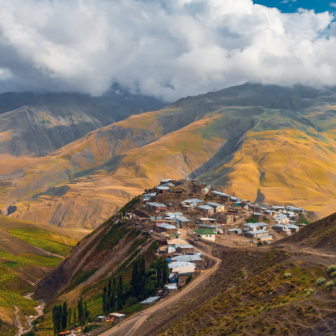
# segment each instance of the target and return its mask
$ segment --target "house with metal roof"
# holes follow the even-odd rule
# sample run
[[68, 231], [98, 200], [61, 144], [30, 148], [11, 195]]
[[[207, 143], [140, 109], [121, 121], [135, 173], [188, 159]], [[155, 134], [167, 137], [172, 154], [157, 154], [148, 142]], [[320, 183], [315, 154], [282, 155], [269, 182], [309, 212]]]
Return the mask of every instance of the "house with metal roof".
[[187, 262], [178, 261], [180, 262], [175, 261], [168, 263], [168, 268], [170, 269], [187, 267], [191, 266], [195, 267], [197, 266], [193, 263]]
[[228, 229], [229, 234], [230, 233], [241, 234], [242, 232], [242, 230], [235, 228], [231, 228], [233, 229]]
[[269, 224], [263, 222], [259, 222], [257, 223], [247, 223], [243, 224], [243, 230], [246, 231], [252, 231], [263, 230], [267, 230], [269, 228]]
[[145, 300], [141, 302], [141, 306], [147, 306], [152, 304], [155, 303], [160, 300], [160, 296], [153, 296], [155, 297], [150, 297]]
[[187, 199], [181, 202], [181, 205], [186, 208], [194, 208], [198, 205], [202, 203], [204, 203], [204, 201], [197, 198], [193, 198], [191, 199]]
[[245, 236], [252, 238], [259, 238], [257, 237], [267, 235], [270, 233], [266, 230], [256, 230], [252, 231], [246, 231], [244, 232]]
[[156, 186], [155, 189], [157, 189], [159, 193], [165, 193], [171, 190], [170, 189], [170, 188], [166, 186]]
[[216, 212], [223, 212], [225, 210], [225, 206], [222, 204], [221, 204], [214, 202], [207, 202], [206, 205], [213, 207]]
[[171, 224], [161, 223], [156, 225], [156, 229], [159, 233], [160, 232], [166, 233], [170, 235], [173, 234], [177, 234], [177, 230], [176, 226], [170, 225]]
[[212, 241], [216, 241], [215, 240], [216, 231], [215, 233], [212, 229], [204, 228], [200, 228], [194, 231], [198, 236], [204, 239]]
[[275, 224], [273, 227], [274, 230], [280, 233], [286, 233], [288, 235], [298, 232], [300, 229], [300, 227], [296, 225], [290, 224], [285, 224], [287, 225], [281, 224]]
[[196, 208], [199, 210], [207, 214], [213, 214], [214, 212], [214, 208], [208, 205], [200, 205]]
[[164, 179], [160, 181], [160, 184], [163, 184], [168, 183], [174, 180], [171, 179]]
[[184, 255], [171, 258], [172, 261], [181, 262], [191, 262], [202, 261], [201, 257], [200, 256], [195, 254], [196, 255]]
[[165, 211], [167, 210], [167, 206], [165, 204], [154, 202], [147, 202], [146, 204], [149, 210], [160, 211]]
[[190, 220], [187, 218], [183, 216], [179, 216], [174, 219], [176, 223], [177, 227], [185, 227], [189, 226], [189, 224]]

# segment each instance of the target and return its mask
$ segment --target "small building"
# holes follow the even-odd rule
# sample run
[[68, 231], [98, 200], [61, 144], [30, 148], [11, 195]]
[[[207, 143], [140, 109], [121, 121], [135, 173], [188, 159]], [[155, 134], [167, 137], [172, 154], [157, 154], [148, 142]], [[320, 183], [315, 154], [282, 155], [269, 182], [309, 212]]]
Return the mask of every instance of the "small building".
[[192, 245], [179, 245], [177, 248], [177, 252], [180, 253], [185, 254], [194, 252], [194, 246]]
[[199, 224], [199, 228], [210, 229], [214, 231], [215, 232], [219, 231], [218, 230], [218, 225], [212, 224]]
[[124, 314], [113, 312], [115, 313], [110, 313], [109, 316], [112, 322], [116, 322], [126, 317], [126, 315]]
[[177, 252], [179, 246], [188, 246], [191, 244], [181, 239], [178, 238], [170, 240], [167, 241], [168, 247], [168, 253]]
[[212, 193], [215, 197], [219, 197], [220, 199], [226, 203], [229, 203], [230, 199], [230, 196], [222, 192], [216, 191], [212, 191]]
[[231, 213], [227, 213], [225, 214], [224, 215], [224, 221], [227, 225], [228, 224], [234, 223], [235, 219], [235, 214]]
[[175, 220], [177, 227], [179, 227], [184, 228], [189, 226], [190, 220], [187, 218], [183, 216], [179, 216], [175, 218]]
[[269, 226], [267, 223], [261, 222], [257, 222], [259, 223], [249, 223], [243, 224], [243, 230], [246, 231], [251, 231], [264, 230], [268, 230]]
[[215, 240], [216, 231], [215, 233], [212, 229], [200, 228], [194, 231], [197, 235], [204, 239], [212, 241], [216, 241]]
[[274, 230], [280, 233], [284, 233], [288, 235], [298, 232], [300, 229], [300, 227], [296, 225], [290, 224], [285, 225], [281, 224], [277, 224], [273, 226], [273, 228]]
[[158, 186], [154, 188], [160, 193], [165, 193], [171, 190], [170, 189], [170, 188], [166, 186]]
[[259, 212], [255, 212], [253, 215], [253, 217], [260, 221], [263, 219], [263, 215]]
[[231, 234], [232, 233], [237, 234], [241, 234], [242, 232], [242, 230], [235, 228], [231, 228], [233, 229], [228, 229], [228, 233]]
[[260, 236], [259, 235], [258, 240], [262, 242], [263, 241], [268, 241], [273, 240], [273, 235], [269, 234], [269, 235]]
[[206, 214], [212, 215], [214, 212], [214, 208], [208, 205], [200, 205], [196, 208]]
[[141, 302], [141, 305], [142, 307], [150, 305], [155, 303], [159, 301], [160, 300], [160, 296], [153, 296], [155, 297], [150, 297], [145, 300]]
[[178, 291], [177, 290], [177, 283], [173, 283], [165, 285], [165, 287], [169, 293], [174, 292]]
[[221, 204], [213, 202], [207, 202], [207, 204], [205, 204], [214, 208], [215, 212], [223, 212], [225, 209], [225, 205], [223, 204]]
[[177, 228], [174, 226], [169, 224], [161, 223], [156, 225], [156, 229], [159, 233], [160, 232], [166, 233], [170, 235], [173, 234], [177, 234]]
[[103, 323], [101, 322], [106, 322], [106, 317], [104, 316], [98, 316], [97, 318], [97, 322]]
[[174, 180], [171, 179], [164, 179], [160, 181], [160, 185], [164, 184], [169, 183]]
[[193, 198], [191, 199], [187, 199], [181, 202], [181, 206], [185, 208], [194, 208], [198, 205], [204, 203], [204, 201], [197, 198]]
[[200, 217], [198, 222], [200, 223], [198, 224], [208, 224], [206, 225], [215, 224], [217, 221], [217, 219], [213, 218], [204, 217]]
[[253, 231], [245, 231], [244, 233], [246, 237], [249, 237], [254, 239], [259, 237], [260, 236], [264, 236], [269, 234], [270, 233], [266, 230], [257, 230]]
[[172, 283], [177, 283], [178, 281], [178, 273], [176, 272], [171, 272], [169, 275], [169, 282]]
[[148, 209], [154, 211], [158, 212], [167, 211], [167, 206], [165, 204], [154, 202], [147, 202], [147, 205]]

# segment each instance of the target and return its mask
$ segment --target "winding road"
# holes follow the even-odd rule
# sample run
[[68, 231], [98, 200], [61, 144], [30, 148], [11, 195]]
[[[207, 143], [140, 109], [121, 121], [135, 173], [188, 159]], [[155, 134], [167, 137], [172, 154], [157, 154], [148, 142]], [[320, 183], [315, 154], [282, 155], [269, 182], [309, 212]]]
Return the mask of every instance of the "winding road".
[[202, 271], [200, 275], [193, 281], [182, 290], [182, 291], [170, 298], [164, 299], [152, 306], [128, 318], [119, 324], [103, 333], [99, 336], [130, 336], [134, 334], [145, 321], [149, 317], [155, 312], [159, 309], [164, 307], [168, 305], [171, 305], [181, 300], [191, 291], [200, 285], [204, 281], [212, 274], [217, 270], [221, 263], [221, 259], [215, 257], [208, 253], [204, 252], [201, 248], [197, 247], [197, 249], [203, 252], [205, 256], [214, 260], [215, 260], [215, 265], [211, 268], [205, 271]]

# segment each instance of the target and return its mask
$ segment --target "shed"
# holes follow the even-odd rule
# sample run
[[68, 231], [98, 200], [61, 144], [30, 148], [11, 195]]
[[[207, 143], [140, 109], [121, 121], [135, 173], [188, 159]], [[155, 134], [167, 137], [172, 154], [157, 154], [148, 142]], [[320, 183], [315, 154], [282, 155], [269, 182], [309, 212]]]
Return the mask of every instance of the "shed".
[[110, 312], [109, 317], [112, 319], [110, 320], [115, 322], [121, 319], [126, 317], [126, 315], [124, 314], [113, 312], [115, 313], [111, 313]]
[[141, 306], [147, 306], [155, 303], [160, 300], [160, 297], [158, 296], [153, 296], [155, 297], [150, 297], [145, 300], [141, 302]]
[[97, 318], [97, 322], [106, 322], [106, 317], [104, 316], [98, 316]]
[[172, 283], [174, 284], [169, 284], [165, 285], [165, 287], [168, 291], [169, 292], [176, 292], [177, 290], [177, 283]]

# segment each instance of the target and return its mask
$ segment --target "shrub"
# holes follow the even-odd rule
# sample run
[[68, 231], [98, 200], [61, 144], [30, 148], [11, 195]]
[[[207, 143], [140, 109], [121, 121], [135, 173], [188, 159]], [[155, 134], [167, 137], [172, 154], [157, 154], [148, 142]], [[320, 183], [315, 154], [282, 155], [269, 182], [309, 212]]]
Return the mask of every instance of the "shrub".
[[335, 287], [335, 285], [334, 281], [330, 281], [326, 283], [326, 288], [329, 290], [331, 290], [334, 285]]
[[287, 278], [291, 277], [292, 276], [291, 273], [285, 273], [284, 277], [285, 276]]
[[331, 273], [331, 276], [335, 278], [336, 276], [336, 271], [335, 271]]
[[316, 280], [318, 281], [316, 281], [318, 285], [320, 285], [326, 282], [326, 279], [322, 277], [321, 277]]
[[189, 275], [186, 280], [186, 284], [188, 284], [192, 279], [192, 275]]
[[132, 306], [138, 302], [138, 300], [134, 297], [128, 297], [126, 300], [126, 302], [124, 308], [128, 308]]
[[84, 327], [84, 332], [89, 332], [95, 329], [97, 329], [97, 326], [92, 325], [88, 325]]
[[309, 295], [313, 293], [314, 291], [315, 290], [311, 288], [307, 288], [303, 291], [305, 291], [307, 295]]
[[327, 267], [327, 271], [328, 273], [332, 273], [336, 271], [336, 265], [331, 265]]

